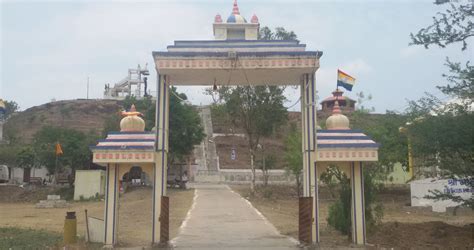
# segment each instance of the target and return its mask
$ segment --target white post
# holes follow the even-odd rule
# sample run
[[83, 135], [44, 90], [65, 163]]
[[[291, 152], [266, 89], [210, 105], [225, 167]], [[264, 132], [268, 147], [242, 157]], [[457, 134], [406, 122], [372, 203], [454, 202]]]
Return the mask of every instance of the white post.
[[104, 238], [106, 247], [113, 247], [117, 243], [118, 215], [118, 210], [119, 184], [118, 171], [119, 167], [118, 164], [108, 164], [106, 171], [106, 181], [105, 204], [105, 213], [104, 218], [105, 228], [105, 232]]
[[156, 132], [156, 150], [154, 172], [153, 208], [152, 245], [158, 244], [160, 240], [160, 226], [161, 204], [161, 200], [162, 196], [166, 196], [167, 186], [167, 166], [168, 143], [169, 109], [169, 93], [170, 89], [168, 87], [167, 76], [163, 75], [158, 75], [157, 99], [156, 104], [156, 118], [155, 122]]
[[352, 217], [352, 239], [354, 244], [360, 245], [364, 245], [366, 242], [365, 212], [364, 195], [364, 184], [363, 173], [362, 162], [351, 162], [351, 175], [352, 197], [352, 209], [351, 213]]
[[317, 181], [315, 165], [314, 163], [316, 158], [316, 128], [317, 124], [316, 119], [316, 110], [317, 106], [316, 101], [316, 86], [314, 74], [305, 74], [302, 79], [301, 92], [302, 129], [303, 169], [303, 197], [313, 197], [313, 207], [312, 216], [313, 220], [312, 225], [312, 242], [317, 243], [319, 242], [318, 212], [319, 208], [317, 188]]

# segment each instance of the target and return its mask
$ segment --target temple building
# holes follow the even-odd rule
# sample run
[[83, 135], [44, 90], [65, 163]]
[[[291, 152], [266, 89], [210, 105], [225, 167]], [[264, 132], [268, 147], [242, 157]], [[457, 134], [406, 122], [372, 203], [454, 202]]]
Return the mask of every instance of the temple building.
[[350, 113], [355, 111], [355, 105], [356, 101], [346, 96], [342, 96], [344, 92], [338, 89], [336, 89], [336, 90], [332, 92], [333, 96], [328, 97], [321, 102], [322, 109], [321, 111], [326, 114], [331, 114], [335, 104], [335, 103], [337, 99], [340, 108], [343, 113]]
[[234, 1], [232, 13], [227, 19], [225, 23], [223, 22], [222, 18], [218, 13], [215, 17], [213, 28], [215, 40], [257, 40], [258, 38], [259, 23], [258, 18], [254, 13], [249, 24], [243, 16], [240, 15], [239, 8], [236, 1]]

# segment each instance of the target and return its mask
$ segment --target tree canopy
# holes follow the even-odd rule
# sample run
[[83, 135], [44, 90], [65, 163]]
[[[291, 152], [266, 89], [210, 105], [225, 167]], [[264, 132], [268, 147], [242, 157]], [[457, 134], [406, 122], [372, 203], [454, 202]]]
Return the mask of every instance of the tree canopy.
[[[415, 157], [420, 159], [419, 164], [423, 167], [436, 167], [440, 170], [440, 174], [445, 177], [467, 179], [466, 184], [474, 189], [474, 112], [474, 68], [469, 61], [463, 63], [451, 62], [448, 58], [446, 62], [449, 73], [443, 75], [448, 83], [444, 86], [437, 87], [450, 101], [445, 101], [430, 94], [416, 101], [411, 101], [407, 110], [410, 120], [408, 127], [408, 135], [412, 141], [412, 145]], [[412, 44], [417, 45], [424, 45], [426, 49], [431, 45], [436, 45], [443, 48], [451, 44], [462, 43], [462, 50], [467, 50], [469, 38], [474, 36], [474, 3], [465, 4], [450, 4], [450, 8], [434, 17], [432, 25], [422, 29], [415, 35], [411, 34]], [[433, 193], [432, 198], [441, 199], [451, 199], [459, 202], [474, 209], [474, 198], [464, 199], [457, 195], [450, 193], [442, 193], [438, 191]]]

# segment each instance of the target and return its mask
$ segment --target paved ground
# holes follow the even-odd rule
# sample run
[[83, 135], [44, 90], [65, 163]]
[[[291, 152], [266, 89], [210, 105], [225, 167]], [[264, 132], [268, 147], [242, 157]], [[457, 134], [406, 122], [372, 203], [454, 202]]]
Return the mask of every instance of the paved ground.
[[192, 207], [177, 237], [171, 241], [176, 249], [287, 249], [298, 249], [295, 240], [279, 234], [275, 227], [271, 224], [248, 202], [239, 195], [230, 190], [227, 185], [209, 184], [196, 184], [195, 202]]

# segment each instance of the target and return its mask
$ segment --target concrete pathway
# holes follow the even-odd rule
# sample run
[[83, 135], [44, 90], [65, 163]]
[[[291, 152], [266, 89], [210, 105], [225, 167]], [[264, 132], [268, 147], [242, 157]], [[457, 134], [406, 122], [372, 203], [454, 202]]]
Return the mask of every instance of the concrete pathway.
[[247, 201], [238, 194], [232, 191], [227, 185], [211, 184], [195, 184], [196, 191], [193, 204], [188, 215], [183, 224], [178, 235], [171, 243], [178, 249], [285, 249], [298, 249], [296, 241], [288, 237], [280, 235], [275, 227], [270, 223]]

